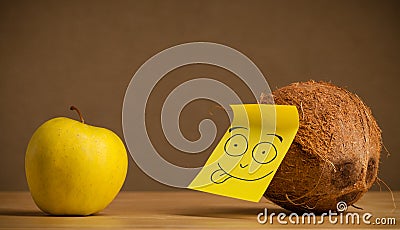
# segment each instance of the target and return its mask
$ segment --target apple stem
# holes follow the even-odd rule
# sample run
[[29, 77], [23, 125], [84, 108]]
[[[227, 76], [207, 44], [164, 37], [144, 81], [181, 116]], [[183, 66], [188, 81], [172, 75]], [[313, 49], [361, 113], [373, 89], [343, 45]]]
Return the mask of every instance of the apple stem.
[[77, 107], [73, 106], [72, 107], [71, 105], [70, 110], [75, 110], [78, 114], [80, 118], [80, 121], [83, 123], [85, 123], [82, 115], [80, 111]]

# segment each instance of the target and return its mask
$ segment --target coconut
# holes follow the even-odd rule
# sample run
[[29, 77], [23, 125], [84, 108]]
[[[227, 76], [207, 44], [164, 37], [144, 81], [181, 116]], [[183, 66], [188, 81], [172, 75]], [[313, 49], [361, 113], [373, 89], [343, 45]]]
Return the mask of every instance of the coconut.
[[[329, 83], [323, 82], [307, 81], [309, 82], [294, 83], [285, 87], [278, 89], [272, 93], [275, 104], [284, 105], [293, 105], [297, 107], [299, 114], [299, 129], [292, 144], [268, 188], [264, 195], [273, 202], [286, 209], [297, 212], [308, 212], [321, 213], [330, 210], [335, 211], [338, 202], [345, 202], [348, 206], [354, 204], [373, 184], [377, 178], [378, 166], [381, 148], [381, 131], [370, 110], [357, 95], [353, 94], [346, 90]], [[270, 96], [263, 95], [260, 103], [270, 103]]]

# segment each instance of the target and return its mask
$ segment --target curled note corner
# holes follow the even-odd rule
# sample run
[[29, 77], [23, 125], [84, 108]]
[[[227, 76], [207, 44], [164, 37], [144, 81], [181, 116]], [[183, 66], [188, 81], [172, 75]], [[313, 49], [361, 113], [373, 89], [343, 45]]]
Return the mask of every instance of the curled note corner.
[[233, 121], [199, 173], [187, 188], [205, 192], [249, 201], [258, 202], [268, 187], [272, 179], [294, 139], [299, 126], [299, 118], [296, 106], [261, 104], [240, 104], [231, 106], [233, 113]]

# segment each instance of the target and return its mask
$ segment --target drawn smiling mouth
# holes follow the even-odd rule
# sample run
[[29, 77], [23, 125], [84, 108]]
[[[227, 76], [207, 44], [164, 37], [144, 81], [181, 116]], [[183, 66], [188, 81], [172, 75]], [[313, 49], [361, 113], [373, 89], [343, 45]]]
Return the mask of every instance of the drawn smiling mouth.
[[[272, 174], [273, 171], [271, 171], [265, 175], [264, 175], [261, 177], [253, 179], [239, 178], [241, 177], [234, 176], [230, 174], [222, 168], [220, 164], [218, 163], [217, 163], [219, 168], [211, 174], [210, 178], [213, 183], [218, 184], [224, 183], [226, 181], [231, 178], [232, 178], [245, 181], [256, 181], [264, 178], [271, 174]], [[247, 165], [243, 167], [240, 164], [241, 168], [245, 168]]]

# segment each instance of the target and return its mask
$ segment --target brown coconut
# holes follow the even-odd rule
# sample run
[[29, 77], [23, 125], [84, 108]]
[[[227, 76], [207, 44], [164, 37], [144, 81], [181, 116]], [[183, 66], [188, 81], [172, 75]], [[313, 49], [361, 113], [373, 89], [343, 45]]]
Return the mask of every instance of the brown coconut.
[[[308, 82], [295, 83], [272, 92], [275, 104], [284, 105], [294, 105], [298, 108], [300, 125], [295, 138], [283, 161], [264, 195], [273, 202], [286, 209], [297, 212], [313, 212], [318, 213], [336, 210], [336, 206], [339, 201], [344, 201], [349, 206], [356, 202], [372, 185], [377, 177], [381, 146], [381, 132], [370, 110], [361, 100], [358, 96], [332, 84], [323, 82], [308, 81]], [[263, 95], [259, 103], [270, 103], [270, 97]]]

